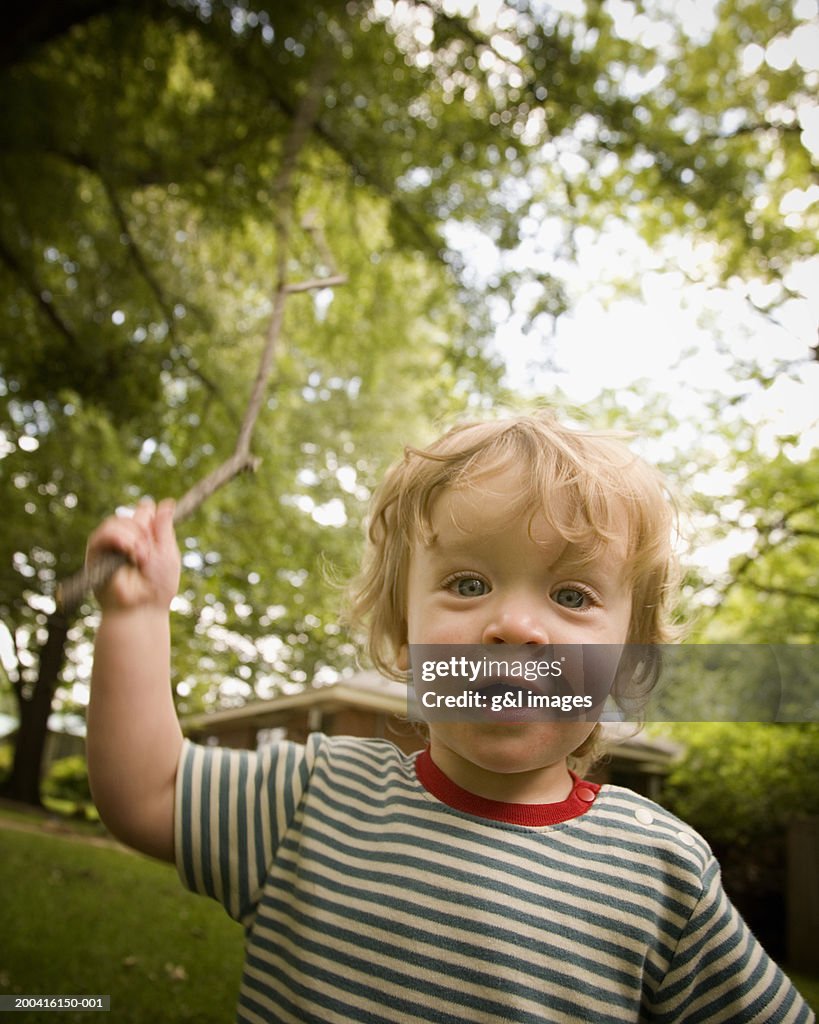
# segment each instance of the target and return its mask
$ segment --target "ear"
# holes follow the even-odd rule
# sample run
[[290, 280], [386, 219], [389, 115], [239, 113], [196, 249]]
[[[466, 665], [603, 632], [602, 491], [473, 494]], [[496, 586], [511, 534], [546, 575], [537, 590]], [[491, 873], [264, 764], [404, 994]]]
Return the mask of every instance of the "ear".
[[398, 649], [396, 659], [397, 668], [403, 672], [407, 672], [410, 666], [408, 644], [403, 642]]

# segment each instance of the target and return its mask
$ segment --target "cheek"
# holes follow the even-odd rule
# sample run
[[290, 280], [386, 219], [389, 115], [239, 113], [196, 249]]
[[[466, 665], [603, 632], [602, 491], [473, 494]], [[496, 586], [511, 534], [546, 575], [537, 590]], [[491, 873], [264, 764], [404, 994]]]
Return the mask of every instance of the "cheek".
[[584, 743], [596, 726], [596, 722], [549, 722], [539, 724], [537, 737], [533, 739], [533, 746], [562, 751], [568, 755]]
[[571, 754], [584, 744], [597, 727], [598, 723], [593, 722], [589, 723], [577, 723], [567, 724], [558, 727], [566, 730], [566, 740], [569, 748], [566, 754]]
[[440, 612], [435, 614], [410, 616], [407, 634], [409, 644], [474, 644], [480, 642], [480, 636], [476, 640], [475, 630], [463, 615], [452, 617]]

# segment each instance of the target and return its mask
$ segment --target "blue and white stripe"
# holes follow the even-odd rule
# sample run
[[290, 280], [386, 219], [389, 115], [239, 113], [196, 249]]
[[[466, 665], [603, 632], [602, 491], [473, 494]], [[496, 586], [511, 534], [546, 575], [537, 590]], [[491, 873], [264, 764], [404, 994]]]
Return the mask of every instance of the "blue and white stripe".
[[551, 1024], [654, 1022], [665, 1024], [807, 1024], [815, 1018], [777, 966], [767, 957], [724, 894], [717, 865], [703, 839], [666, 811], [628, 790], [605, 785], [587, 813], [558, 825], [529, 827], [473, 817], [442, 804], [417, 782], [413, 760], [385, 741], [313, 736], [304, 747], [284, 742], [255, 753], [185, 745], [178, 773], [176, 823], [178, 868], [187, 887], [218, 899], [247, 930], [247, 949], [237, 1017], [239, 1023], [288, 1022], [295, 1024], [458, 1024], [480, 1022]]

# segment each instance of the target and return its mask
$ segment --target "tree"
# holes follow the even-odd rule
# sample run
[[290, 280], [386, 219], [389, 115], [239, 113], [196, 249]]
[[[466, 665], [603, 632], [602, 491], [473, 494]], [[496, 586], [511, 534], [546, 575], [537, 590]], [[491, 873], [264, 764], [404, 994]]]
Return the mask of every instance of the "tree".
[[817, 723], [786, 725], [745, 722], [739, 727], [731, 723], [704, 723], [674, 726], [670, 735], [682, 740], [687, 751], [664, 783], [664, 801], [673, 811], [702, 832], [714, 848], [723, 869], [726, 887], [771, 953], [780, 958], [787, 954], [783, 946], [784, 895], [786, 827], [794, 817], [819, 814], [819, 761], [816, 757], [819, 729]]
[[751, 534], [748, 552], [733, 559], [727, 578], [712, 581], [714, 597], [719, 599], [715, 611], [703, 625], [702, 637], [707, 640], [752, 643], [813, 644], [819, 636], [819, 579], [816, 568], [819, 558], [819, 520], [817, 498], [819, 491], [819, 460], [815, 451], [802, 458], [793, 457], [799, 438], [783, 438], [778, 454], [771, 458], [762, 457], [753, 447], [741, 456], [747, 471], [737, 488], [731, 514], [720, 517], [719, 533]]
[[[469, 332], [451, 295], [427, 224], [380, 184], [392, 175], [375, 160], [360, 116], [341, 142], [316, 123], [290, 154], [287, 141], [303, 95], [319, 81], [328, 108], [333, 88], [350, 92], [356, 72], [333, 80], [346, 58], [342, 39], [357, 21], [336, 22], [317, 7], [314, 21], [277, 22], [278, 46], [271, 46], [261, 23], [254, 43], [240, 50], [232, 29], [200, 20], [176, 34], [134, 11], [78, 26], [41, 60], [12, 69], [19, 101], [4, 164], [2, 258], [10, 294], [2, 353], [9, 502], [17, 515], [4, 543], [10, 572], [3, 600], [4, 619], [19, 651], [13, 683], [21, 702], [22, 729], [11, 793], [35, 800], [44, 724], [71, 624], [49, 609], [54, 580], [78, 568], [88, 528], [107, 510], [144, 492], [178, 494], [225, 456], [224, 439], [234, 437], [269, 310], [271, 284], [288, 234], [287, 269], [298, 277], [327, 273], [328, 248], [350, 282], [348, 292], [297, 298], [289, 311], [258, 447], [265, 455], [264, 490], [241, 482], [185, 539], [186, 562], [201, 574], [181, 600], [194, 641], [179, 669], [180, 688], [188, 699], [246, 694], [252, 677], [260, 691], [285, 679], [309, 681], [322, 662], [349, 663], [352, 650], [335, 628], [317, 553], [348, 571], [363, 502], [377, 465], [395, 453], [396, 414], [407, 423], [426, 409], [453, 410], [495, 382], [496, 371], [468, 347]], [[88, 610], [73, 628], [77, 661], [86, 656]], [[286, 33], [292, 26], [309, 42], [321, 25], [329, 34], [309, 47]], [[294, 188], [282, 189], [282, 167], [295, 160]], [[41, 188], [29, 203], [31, 167], [42, 171]], [[76, 105], [85, 115], [80, 127], [62, 117]], [[61, 673], [66, 684], [83, 677], [79, 664]], [[41, 103], [53, 105], [40, 120], [26, 116]], [[402, 147], [384, 150], [383, 163], [394, 162]], [[362, 433], [378, 439], [362, 457]], [[320, 523], [330, 510], [342, 527]], [[186, 147], [171, 146], [181, 125]], [[145, 109], [156, 110], [144, 137]], [[405, 88], [426, 89], [424, 75]], [[265, 578], [260, 565], [278, 567]]]
[[[0, 614], [16, 649], [9, 676], [22, 705], [42, 723], [59, 679], [62, 700], [83, 700], [92, 607], [70, 623], [53, 616], [53, 582], [78, 568], [87, 532], [107, 511], [144, 493], [179, 494], [221, 461], [233, 442], [267, 321], [287, 212], [287, 273], [298, 279], [327, 271], [327, 247], [349, 284], [334, 291], [296, 297], [287, 309], [269, 402], [261, 415], [256, 450], [265, 460], [256, 479], [240, 479], [188, 525], [182, 537], [189, 574], [174, 620], [181, 656], [174, 681], [183, 707], [236, 700], [309, 679], [323, 666], [351, 664], [354, 648], [338, 627], [320, 568], [324, 560], [346, 573], [353, 566], [365, 498], [402, 437], [422, 435], [436, 419], [504, 397], [497, 362], [488, 354], [489, 302], [526, 292], [532, 321], [566, 308], [559, 270], [582, 224], [598, 230], [609, 216], [625, 216], [658, 244], [666, 232], [693, 231], [717, 245], [707, 275], [741, 273], [779, 279], [810, 243], [810, 220], [779, 226], [772, 211], [790, 188], [803, 188], [812, 171], [793, 119], [808, 88], [807, 72], [761, 65], [756, 80], [740, 70], [748, 46], [800, 29], [790, 5], [723, 3], [717, 29], [703, 43], [670, 18], [672, 36], [657, 46], [597, 4], [578, 17], [538, 3], [502, 5], [491, 23], [436, 2], [279, 4], [272, 13], [242, 2], [74, 2], [16, 10], [3, 60], [4, 119], [0, 127], [0, 382], [4, 520]], [[535, 223], [560, 217], [558, 242], [539, 265], [495, 275], [485, 292], [460, 254], [453, 223], [479, 230], [501, 249], [515, 247]], [[279, 187], [299, 106], [314, 88], [321, 102], [296, 155], [287, 202]], [[36, 800], [39, 732], [13, 779], [11, 792]], [[703, 90], [701, 70], [718, 62], [721, 83]]]

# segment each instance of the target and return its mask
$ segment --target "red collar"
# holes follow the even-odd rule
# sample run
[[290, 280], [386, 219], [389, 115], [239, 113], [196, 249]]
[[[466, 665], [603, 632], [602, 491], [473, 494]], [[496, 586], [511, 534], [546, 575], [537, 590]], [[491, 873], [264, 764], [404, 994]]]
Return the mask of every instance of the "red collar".
[[600, 788], [598, 784], [586, 782], [571, 773], [574, 783], [572, 791], [566, 799], [557, 803], [529, 804], [508, 803], [481, 797], [462, 788], [449, 779], [434, 763], [427, 747], [416, 759], [416, 772], [419, 781], [428, 792], [442, 802], [455, 809], [474, 816], [524, 826], [536, 826], [553, 825], [578, 817], [588, 810], [596, 797]]

